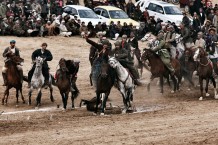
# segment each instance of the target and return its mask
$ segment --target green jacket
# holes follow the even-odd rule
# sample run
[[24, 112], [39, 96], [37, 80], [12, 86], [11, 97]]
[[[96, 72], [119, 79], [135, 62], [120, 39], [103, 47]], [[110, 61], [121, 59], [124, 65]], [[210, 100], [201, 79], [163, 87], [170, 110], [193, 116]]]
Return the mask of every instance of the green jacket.
[[166, 58], [170, 58], [170, 54], [165, 45], [165, 41], [164, 40], [160, 40], [159, 45], [152, 50], [156, 52], [158, 51], [160, 56], [162, 56]]
[[185, 28], [181, 30], [181, 35], [183, 38], [184, 43], [188, 43], [191, 42], [189, 43], [193, 42], [191, 36], [191, 32], [189, 28], [185, 27], [183, 27]]
[[112, 50], [111, 53], [113, 55], [115, 55], [116, 59], [120, 62], [133, 64], [133, 62], [132, 62], [130, 57], [129, 59], [129, 54], [127, 53], [129, 53], [125, 48], [121, 48], [117, 49], [116, 48]]

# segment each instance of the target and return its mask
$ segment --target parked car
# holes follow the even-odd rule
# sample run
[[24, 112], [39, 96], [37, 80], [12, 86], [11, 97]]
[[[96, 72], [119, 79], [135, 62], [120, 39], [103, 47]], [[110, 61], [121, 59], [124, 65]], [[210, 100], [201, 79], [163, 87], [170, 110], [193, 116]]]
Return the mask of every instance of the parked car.
[[99, 16], [95, 14], [95, 12], [91, 9], [83, 6], [77, 5], [67, 5], [63, 7], [63, 12], [71, 15], [76, 16], [82, 21], [80, 22], [85, 22], [86, 26], [88, 23], [88, 22], [92, 22], [93, 26], [94, 25], [98, 24], [98, 22], [107, 22], [104, 20], [99, 18]]
[[[156, 21], [158, 19], [156, 18], [160, 18], [164, 22], [169, 22], [167, 21], [174, 22], [178, 27], [181, 22], [183, 17], [182, 12], [178, 7], [178, 6], [165, 2], [157, 0], [141, 0], [135, 3], [136, 6], [139, 5], [142, 12], [145, 11], [146, 8], [150, 16], [154, 16]], [[191, 17], [190, 20], [191, 21], [192, 21]]]
[[94, 8], [94, 12], [101, 18], [106, 21], [107, 25], [109, 25], [111, 21], [112, 21], [116, 23], [117, 23], [119, 20], [122, 26], [125, 21], [128, 24], [132, 23], [133, 25], [134, 26], [139, 27], [140, 23], [130, 18], [129, 17], [123, 10], [116, 7], [110, 6], [98, 6]]

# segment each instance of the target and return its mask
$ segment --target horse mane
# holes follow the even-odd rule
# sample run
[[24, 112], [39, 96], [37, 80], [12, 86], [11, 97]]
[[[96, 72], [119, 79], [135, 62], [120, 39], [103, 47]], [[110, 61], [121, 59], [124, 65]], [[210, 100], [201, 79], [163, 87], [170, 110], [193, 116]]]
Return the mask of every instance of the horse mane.
[[142, 50], [147, 51], [148, 51], [153, 54], [154, 57], [159, 58], [160, 58], [158, 54], [155, 53], [157, 52], [155, 52], [150, 49], [145, 48]]

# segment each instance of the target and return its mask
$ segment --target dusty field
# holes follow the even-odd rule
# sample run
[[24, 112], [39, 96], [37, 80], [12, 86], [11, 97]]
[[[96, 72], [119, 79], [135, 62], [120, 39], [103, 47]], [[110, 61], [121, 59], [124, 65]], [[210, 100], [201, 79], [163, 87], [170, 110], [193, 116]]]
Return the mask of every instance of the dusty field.
[[[199, 90], [187, 91], [187, 87], [182, 87], [181, 91], [175, 94], [170, 94], [169, 86], [165, 86], [165, 92], [162, 96], [159, 89], [156, 85], [156, 81], [154, 81], [151, 88], [151, 92], [147, 92], [146, 87], [138, 87], [135, 92], [134, 97], [136, 108], [145, 112], [141, 113], [127, 114], [123, 115], [119, 114], [115, 115], [110, 114], [105, 116], [95, 116], [84, 108], [78, 108], [75, 110], [68, 109], [66, 113], [56, 108], [57, 104], [62, 105], [60, 95], [57, 88], [54, 89], [55, 104], [50, 102], [48, 90], [43, 90], [41, 111], [36, 112], [16, 113], [13, 111], [34, 110], [34, 105], [30, 106], [20, 103], [18, 108], [15, 105], [15, 90], [11, 89], [8, 106], [0, 105], [0, 111], [5, 111], [0, 117], [0, 144], [60, 144], [64, 145], [73, 144], [112, 144], [165, 144], [218, 144], [218, 111], [217, 101], [212, 98], [212, 95], [203, 101], [198, 101], [199, 94]], [[91, 99], [95, 94], [93, 89], [89, 84], [89, 77], [90, 67], [88, 59], [89, 47], [85, 40], [78, 37], [66, 38], [60, 37], [38, 38], [30, 38], [2, 37], [0, 41], [1, 54], [11, 39], [16, 39], [17, 45], [21, 51], [21, 55], [25, 60], [23, 67], [25, 75], [31, 67], [31, 53], [44, 42], [48, 42], [48, 48], [52, 53], [54, 57], [53, 61], [49, 63], [52, 75], [55, 72], [59, 59], [63, 57], [67, 59], [74, 59], [78, 58], [81, 62], [78, 77], [78, 86], [81, 93], [79, 97], [76, 101], [77, 108], [81, 98]], [[109, 96], [111, 104], [123, 107], [121, 94], [114, 88]], [[26, 88], [27, 84], [26, 81], [23, 86], [25, 100], [27, 100], [28, 89]], [[148, 80], [149, 72], [144, 71], [142, 81]], [[4, 87], [0, 86], [0, 97], [3, 97]], [[33, 95], [33, 105], [35, 102], [36, 91]], [[3, 58], [1, 57], [0, 68], [3, 64]], [[51, 111], [42, 111], [49, 107]], [[141, 47], [146, 44], [139, 43]], [[68, 102], [70, 108], [70, 98]], [[0, 83], [2, 85], [2, 77]]]

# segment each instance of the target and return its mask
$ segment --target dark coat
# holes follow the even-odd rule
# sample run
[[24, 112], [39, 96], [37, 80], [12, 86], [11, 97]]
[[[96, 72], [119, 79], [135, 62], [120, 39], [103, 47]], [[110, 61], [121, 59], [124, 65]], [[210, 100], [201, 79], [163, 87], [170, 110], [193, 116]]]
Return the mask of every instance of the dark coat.
[[202, 26], [203, 24], [204, 26], [205, 18], [205, 13], [204, 12], [199, 14], [199, 18]]
[[49, 68], [48, 65], [47, 61], [51, 61], [53, 58], [53, 57], [50, 51], [46, 49], [42, 55], [42, 53], [41, 49], [39, 49], [35, 50], [32, 54], [32, 58], [33, 62], [36, 58], [36, 57], [40, 57], [39, 56], [43, 58], [46, 58], [43, 64], [44, 69], [45, 68]]
[[[3, 55], [3, 57], [7, 57], [8, 60], [7, 53], [9, 51], [10, 47], [8, 47], [4, 50]], [[20, 56], [19, 51], [19, 49], [15, 47], [15, 54], [16, 56]]]

